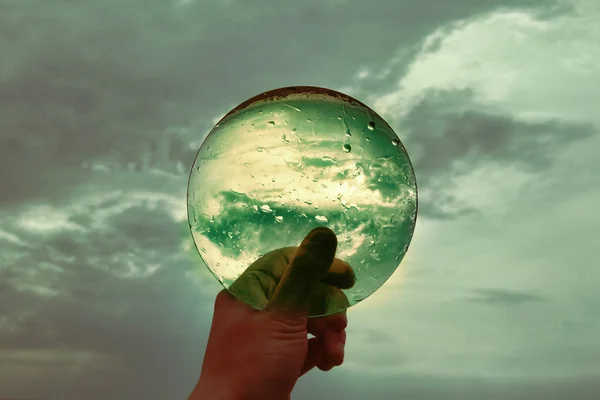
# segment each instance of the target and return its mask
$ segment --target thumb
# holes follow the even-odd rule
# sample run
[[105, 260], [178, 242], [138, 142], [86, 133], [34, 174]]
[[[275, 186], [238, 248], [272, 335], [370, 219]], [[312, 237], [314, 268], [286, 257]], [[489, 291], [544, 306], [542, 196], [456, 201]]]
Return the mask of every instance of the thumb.
[[265, 309], [278, 312], [307, 315], [310, 298], [328, 272], [334, 260], [337, 247], [337, 238], [334, 232], [328, 228], [320, 227], [312, 230], [304, 239], [288, 265], [270, 301]]

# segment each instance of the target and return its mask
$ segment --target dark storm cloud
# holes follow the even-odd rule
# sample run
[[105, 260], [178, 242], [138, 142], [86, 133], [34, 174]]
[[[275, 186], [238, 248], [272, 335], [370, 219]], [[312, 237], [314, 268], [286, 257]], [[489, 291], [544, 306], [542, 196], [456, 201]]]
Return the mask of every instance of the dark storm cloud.
[[[432, 192], [435, 193], [435, 196], [419, 198], [419, 214], [433, 219], [444, 220], [450, 220], [473, 214], [479, 212], [477, 208], [465, 205], [446, 192], [448, 185], [443, 185], [442, 187], [436, 186]], [[420, 189], [427, 187], [427, 184], [421, 184]]]
[[[568, 122], [556, 119], [537, 122], [522, 120], [476, 103], [470, 90], [448, 91], [431, 90], [412, 108], [404, 119], [398, 122], [401, 131], [407, 132], [406, 145], [411, 155], [420, 187], [432, 190], [434, 195], [427, 199], [421, 199], [420, 212], [432, 218], [444, 219], [453, 218], [477, 211], [457, 202], [446, 190], [452, 188], [452, 177], [469, 172], [491, 162], [506, 166], [511, 165], [529, 173], [540, 174], [553, 165], [555, 157], [568, 146], [578, 141], [588, 138], [595, 133], [595, 127], [591, 124]], [[454, 211], [450, 213], [445, 211], [449, 205]]]
[[[338, 87], [346, 85], [361, 65], [381, 67], [400, 46], [409, 48], [440, 24], [499, 6], [525, 6], [515, 0], [508, 0], [485, 4], [474, 0], [464, 1], [458, 6], [442, 0], [425, 5], [421, 2], [409, 1], [391, 6], [386, 2], [367, 3], [358, 1], [324, 3], [314, 1], [283, 4], [270, 1], [252, 5], [242, 2], [191, 2], [137, 1], [119, 2], [113, 0], [93, 3], [53, 2], [2, 2], [0, 12], [0, 48], [4, 49], [0, 80], [0, 179], [3, 183], [0, 200], [4, 203], [63, 194], [86, 178], [81, 162], [110, 155], [124, 163], [138, 163], [143, 154], [151, 152], [168, 127], [191, 124], [191, 140], [198, 140], [210, 127], [211, 118], [239, 102], [263, 90], [297, 83]], [[192, 152], [185, 152], [178, 157], [184, 165], [191, 164]]]
[[[129, 163], [140, 164], [143, 157], [154, 158], [164, 158], [163, 163], [173, 159], [190, 164], [194, 153], [183, 144], [172, 143], [176, 146], [168, 151], [162, 143], [172, 140], [165, 131], [169, 125], [181, 123], [183, 118], [171, 101], [163, 94], [149, 93], [152, 83], [147, 81], [145, 91], [138, 88], [128, 88], [131, 84], [113, 88], [94, 78], [94, 74], [81, 67], [77, 72], [87, 77], [79, 83], [53, 83], [51, 74], [44, 70], [13, 80], [9, 83], [1, 83], [0, 140], [0, 174], [3, 184], [0, 197], [3, 202], [25, 200], [31, 196], [51, 195], [86, 179], [88, 173], [81, 165], [97, 158], [110, 158], [113, 164], [125, 165]], [[115, 80], [111, 75], [116, 72], [108, 68], [100, 69], [107, 80]], [[78, 73], [67, 71], [66, 75], [76, 82]], [[76, 57], [72, 56], [69, 62], [74, 62]]]
[[[201, 268], [199, 259], [181, 250], [185, 225], [174, 221], [162, 203], [153, 207], [141, 202], [106, 218], [102, 229], [95, 225], [89, 215], [111, 205], [104, 203], [92, 209], [85, 209], [73, 215], [70, 221], [75, 221], [86, 231], [58, 233], [45, 237], [21, 230], [16, 225], [9, 229], [23, 240], [36, 246], [28, 254], [2, 267], [2, 289], [0, 293], [0, 313], [12, 328], [0, 330], [1, 349], [5, 352], [18, 351], [58, 351], [90, 353], [97, 363], [78, 365], [77, 360], [67, 361], [60, 358], [36, 361], [29, 368], [54, 378], [54, 369], [78, 368], [77, 378], [84, 376], [83, 381], [76, 380], [59, 383], [50, 379], [40, 386], [30, 387], [25, 382], [13, 381], [3, 386], [4, 393], [23, 393], [42, 398], [47, 388], [69, 394], [62, 398], [98, 398], [105, 396], [116, 398], [166, 398], [173, 394], [183, 398], [198, 374], [210, 318], [206, 305], [213, 301], [212, 296], [198, 291], [188, 275]], [[48, 286], [59, 294], [47, 298], [24, 290], [22, 283]], [[62, 272], [49, 271], [42, 266], [49, 263], [59, 268]], [[140, 267], [133, 274], [128, 267], [129, 260]], [[145, 267], [158, 264], [158, 269], [153, 275]]]
[[566, 122], [559, 120], [548, 120], [540, 122], [532, 122], [521, 120], [477, 104], [469, 90], [444, 92], [430, 90], [399, 124], [408, 131], [410, 145], [415, 146], [422, 155], [414, 161], [422, 172], [425, 180], [432, 174], [451, 170], [452, 163], [458, 160], [465, 161], [474, 166], [483, 161], [516, 162], [524, 168], [537, 172], [543, 170], [552, 164], [552, 158], [562, 147], [590, 136], [596, 131], [592, 124]]

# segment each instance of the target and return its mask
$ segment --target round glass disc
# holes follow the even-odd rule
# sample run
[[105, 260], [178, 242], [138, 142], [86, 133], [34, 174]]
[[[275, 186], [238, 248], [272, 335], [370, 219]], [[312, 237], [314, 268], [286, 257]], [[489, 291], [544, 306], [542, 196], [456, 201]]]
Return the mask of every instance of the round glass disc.
[[232, 110], [216, 124], [199, 149], [190, 174], [188, 189], [188, 219], [194, 242], [205, 264], [224, 287], [241, 300], [256, 308], [263, 307], [243, 291], [231, 290], [231, 285], [256, 260], [275, 249], [299, 245], [306, 234], [315, 227], [326, 226], [333, 230], [338, 238], [337, 257], [349, 263], [354, 270], [356, 281], [353, 287], [342, 290], [348, 302], [309, 312], [311, 316], [325, 315], [341, 311], [365, 299], [381, 287], [397, 268], [405, 255], [414, 231], [417, 214], [417, 188], [414, 170], [403, 144], [388, 124], [370, 108], [347, 95], [328, 89], [313, 87], [288, 87], [265, 92], [246, 101]]

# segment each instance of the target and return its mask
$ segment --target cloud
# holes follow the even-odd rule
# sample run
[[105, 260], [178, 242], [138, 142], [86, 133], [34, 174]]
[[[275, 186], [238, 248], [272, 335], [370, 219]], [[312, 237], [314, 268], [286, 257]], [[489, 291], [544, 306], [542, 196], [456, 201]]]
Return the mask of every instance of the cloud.
[[407, 71], [397, 83], [397, 88], [378, 100], [376, 108], [384, 113], [393, 111], [399, 119], [429, 90], [447, 91], [468, 89], [472, 91], [477, 103], [496, 107], [516, 117], [537, 120], [560, 118], [568, 120], [595, 121], [596, 113], [590, 103], [598, 89], [594, 76], [600, 56], [596, 43], [600, 33], [594, 22], [598, 12], [595, 2], [586, 0], [573, 3], [571, 12], [564, 12], [549, 16], [530, 11], [512, 10], [490, 13], [486, 16], [463, 20], [449, 29], [445, 27], [433, 33]]
[[[187, 371], [172, 378], [178, 382], [175, 392], [185, 396], [186, 384], [195, 379], [203, 352], [200, 347], [206, 340], [206, 321], [212, 309], [212, 298], [219, 287], [195, 255], [181, 247], [190, 240], [184, 223], [172, 207], [186, 197], [148, 193], [122, 192], [100, 199], [90, 195], [59, 206], [42, 206], [17, 213], [11, 220], [3, 219], [7, 235], [18, 240], [14, 247], [7, 246], [3, 252], [14, 256], [3, 260], [2, 275], [0, 337], [3, 349], [0, 356], [10, 368], [2, 368], [2, 386], [6, 393], [19, 393], [34, 397], [45, 394], [24, 382], [34, 380], [54, 389], [59, 397], [61, 390], [92, 390], [108, 395], [122, 395], [124, 385], [130, 386], [134, 396], [154, 395], [175, 390], [166, 384], [148, 384], [145, 379], [153, 374], [162, 375], [161, 364], [187, 366]], [[35, 247], [24, 253], [19, 251], [20, 243], [35, 243]], [[99, 374], [117, 382], [114, 386], [93, 378]], [[136, 381], [135, 370], [144, 369], [144, 380]], [[42, 220], [42, 229], [35, 223], [44, 215], [61, 217]], [[203, 278], [198, 281], [193, 277], [200, 274]], [[84, 382], [76, 384], [83, 376]]]
[[[203, 137], [211, 127], [211, 118], [251, 96], [274, 87], [301, 84], [321, 85], [335, 88], [346, 86], [356, 72], [356, 65], [376, 66], [396, 48], [400, 39], [408, 47], [440, 23], [489, 8], [478, 2], [469, 2], [458, 8], [441, 1], [433, 8], [416, 1], [391, 9], [357, 1], [343, 3], [304, 2], [285, 5], [270, 1], [258, 6], [235, 3], [236, 7], [223, 7], [220, 3], [192, 2], [181, 8], [174, 2], [102, 1], [94, 5], [35, 1], [27, 5], [5, 4], [0, 21], [6, 34], [0, 38], [4, 60], [0, 69], [0, 148], [3, 152], [0, 162], [0, 177], [4, 185], [0, 198], [4, 204], [64, 195], [87, 178], [81, 164], [99, 157], [139, 168], [146, 153], [152, 152], [156, 142], [160, 143], [168, 127], [187, 127], [193, 136], [189, 141]], [[177, 161], [189, 166], [193, 153], [178, 155]], [[370, 21], [377, 21], [378, 30], [364, 29]], [[514, 5], [514, 0], [497, 2]], [[341, 14], [345, 23], [338, 23]]]
[[405, 132], [417, 155], [415, 162], [427, 180], [428, 174], [450, 172], [455, 162], [459, 160], [467, 164], [467, 168], [477, 164], [498, 161], [506, 163], [517, 163], [525, 169], [536, 171], [545, 169], [552, 161], [553, 156], [573, 142], [588, 138], [596, 131], [591, 123], [562, 121], [558, 118], [550, 118], [540, 121], [521, 120], [504, 111], [478, 104], [474, 101], [472, 90], [458, 91], [429, 91], [423, 94], [420, 101], [398, 122], [401, 132]]
[[[498, 179], [487, 183], [501, 187], [512, 181], [516, 192], [523, 183], [534, 182], [556, 160], [556, 156], [574, 143], [590, 139], [597, 131], [599, 121], [595, 109], [591, 105], [598, 90], [594, 76], [600, 57], [596, 44], [600, 36], [592, 15], [598, 12], [591, 2], [573, 3], [573, 8], [555, 8], [554, 12], [506, 9], [463, 20], [441, 28], [429, 36], [392, 91], [383, 96], [370, 95], [375, 109], [390, 121], [405, 144], [413, 160], [421, 190], [421, 215], [436, 218], [457, 218], [481, 209], [460, 198], [462, 193], [476, 187], [480, 190], [492, 190], [491, 195], [506, 202], [502, 192], [495, 194], [493, 188], [482, 189], [478, 183], [457, 176], [472, 174], [490, 161], [511, 175], [496, 174]], [[516, 174], [522, 175], [519, 179], [510, 178]], [[560, 54], [559, 62], [551, 61]]]
[[470, 301], [487, 305], [508, 306], [516, 306], [526, 304], [531, 302], [544, 301], [545, 297], [532, 294], [502, 289], [481, 289], [475, 292], [476, 296], [472, 297]]
[[[501, 187], [509, 182], [515, 182], [513, 192], [524, 182], [534, 182], [569, 145], [588, 139], [597, 132], [598, 121], [593, 100], [599, 90], [595, 76], [600, 57], [597, 45], [600, 35], [593, 16], [599, 13], [593, 2], [581, 1], [566, 7], [543, 8], [530, 10], [504, 9], [464, 19], [439, 28], [425, 39], [420, 50], [407, 67], [404, 57], [392, 59], [388, 68], [404, 70], [395, 87], [385, 95], [373, 94], [369, 96], [375, 109], [390, 121], [405, 144], [414, 163], [421, 190], [421, 215], [437, 218], [456, 218], [478, 211], [479, 207], [464, 202], [460, 195], [470, 188], [479, 187], [470, 179], [456, 178], [460, 175], [471, 174], [489, 161], [511, 173], [488, 183]], [[505, 198], [488, 187], [492, 197]], [[516, 171], [522, 178], [512, 179]]]
[[399, 130], [407, 135], [406, 142], [412, 158], [421, 190], [421, 215], [436, 218], [454, 218], [485, 210], [497, 210], [513, 201], [523, 186], [535, 180], [554, 163], [558, 154], [564, 152], [574, 143], [588, 139], [597, 131], [591, 123], [561, 121], [560, 119], [537, 121], [520, 120], [504, 112], [476, 104], [470, 89], [456, 92], [426, 92], [415, 106], [397, 123]]

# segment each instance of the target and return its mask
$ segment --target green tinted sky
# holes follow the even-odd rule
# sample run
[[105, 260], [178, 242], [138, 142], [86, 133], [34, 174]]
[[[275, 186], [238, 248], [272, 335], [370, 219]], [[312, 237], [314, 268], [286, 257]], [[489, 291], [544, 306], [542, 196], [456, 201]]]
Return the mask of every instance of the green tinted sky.
[[187, 233], [185, 202], [187, 175], [197, 148], [216, 120], [238, 103], [266, 89], [297, 84], [324, 86], [348, 93], [373, 107], [397, 131], [413, 160], [420, 188], [420, 213], [414, 240], [405, 258], [407, 273], [395, 275], [379, 292], [350, 311], [346, 363], [330, 373], [312, 372], [298, 383], [294, 399], [446, 399], [595, 398], [600, 377], [600, 273], [595, 255], [600, 225], [599, 157], [600, 5], [596, 0], [559, 1], [481, 0], [379, 1], [230, 1], [106, 0], [91, 2], [24, 0], [0, 0], [0, 397], [40, 399], [184, 399], [198, 377], [218, 283], [197, 271], [199, 263]]

